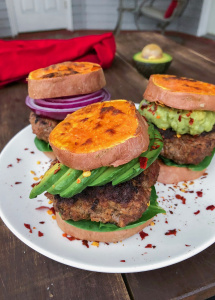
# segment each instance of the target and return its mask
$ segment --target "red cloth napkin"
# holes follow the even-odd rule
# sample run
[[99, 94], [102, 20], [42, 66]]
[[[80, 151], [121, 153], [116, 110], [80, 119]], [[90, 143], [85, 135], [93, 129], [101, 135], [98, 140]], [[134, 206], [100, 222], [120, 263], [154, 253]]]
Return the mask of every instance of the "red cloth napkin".
[[26, 78], [29, 73], [30, 72], [36, 69], [46, 67], [52, 64], [68, 61], [86, 61], [100, 64], [104, 68], [110, 67], [115, 55], [116, 48], [114, 36], [111, 32], [99, 35], [93, 35], [80, 37], [64, 40], [56, 40], [52, 39], [46, 40], [18, 40], [8, 41], [0, 40], [0, 87], [11, 82]]

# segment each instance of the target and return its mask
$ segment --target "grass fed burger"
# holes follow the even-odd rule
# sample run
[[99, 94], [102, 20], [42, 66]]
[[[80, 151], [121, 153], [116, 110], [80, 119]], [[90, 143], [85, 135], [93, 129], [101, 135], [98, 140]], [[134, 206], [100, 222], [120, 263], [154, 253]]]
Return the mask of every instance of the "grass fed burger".
[[107, 90], [103, 89], [106, 83], [103, 71], [100, 65], [94, 63], [84, 62], [65, 62], [58, 64], [52, 65], [48, 67], [36, 70], [30, 73], [27, 79], [28, 83], [28, 92], [29, 94], [26, 99], [26, 103], [32, 111], [30, 115], [30, 122], [32, 126], [33, 133], [36, 134], [35, 143], [38, 149], [46, 153], [49, 157], [53, 158], [53, 153], [48, 141], [49, 135], [53, 128], [70, 113], [89, 104], [110, 99], [110, 95]]
[[161, 134], [164, 140], [164, 145], [160, 155], [161, 161], [161, 168], [158, 181], [165, 183], [175, 183], [185, 180], [192, 180], [198, 178], [203, 174], [210, 163], [215, 152], [215, 85], [190, 79], [183, 77], [178, 77], [171, 75], [151, 75], [148, 85], [143, 96], [144, 98], [140, 104], [139, 111], [146, 119], [154, 124]]
[[30, 198], [33, 198], [47, 190], [46, 195], [53, 203], [59, 227], [66, 233], [76, 238], [93, 241], [112, 242], [120, 241], [133, 235], [144, 228], [156, 214], [166, 212], [158, 206], [156, 192], [154, 187], [159, 171], [159, 165], [157, 159], [162, 147], [162, 139], [159, 132], [155, 130], [153, 125], [148, 125], [144, 118], [140, 116], [133, 103], [125, 100], [113, 100], [89, 105], [67, 116], [65, 120], [58, 124], [51, 133], [49, 137], [50, 144], [58, 160], [52, 162], [50, 169], [46, 172], [42, 180], [31, 191]]

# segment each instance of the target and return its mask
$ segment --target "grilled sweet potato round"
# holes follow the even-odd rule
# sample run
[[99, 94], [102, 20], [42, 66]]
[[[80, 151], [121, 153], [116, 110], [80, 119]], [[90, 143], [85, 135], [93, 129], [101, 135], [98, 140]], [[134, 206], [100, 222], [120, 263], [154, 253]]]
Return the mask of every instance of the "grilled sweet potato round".
[[200, 178], [205, 173], [206, 169], [205, 169], [201, 171], [194, 171], [190, 169], [184, 167], [168, 166], [164, 164], [161, 160], [159, 160], [160, 170], [159, 175], [157, 181], [166, 184], [175, 184], [179, 182], [184, 181], [194, 180]]
[[145, 223], [138, 226], [130, 229], [126, 229], [118, 231], [104, 232], [92, 231], [86, 230], [72, 226], [64, 221], [60, 216], [59, 213], [56, 213], [56, 220], [58, 225], [64, 233], [82, 240], [104, 242], [108, 243], [121, 241], [129, 237], [130, 237], [139, 232], [149, 225], [152, 221], [152, 219], [149, 220], [145, 222]]
[[159, 102], [171, 107], [179, 109], [188, 110], [204, 110], [215, 111], [215, 85], [183, 77], [177, 77], [173, 75], [157, 75], [151, 75], [149, 82], [143, 96], [147, 100], [153, 102]]
[[63, 63], [52, 65], [48, 67], [39, 69], [34, 71], [30, 73], [27, 79], [28, 83], [28, 92], [30, 97], [34, 99], [54, 98], [58, 97], [69, 96], [92, 93], [104, 87], [106, 83], [103, 71], [100, 65], [94, 63], [86, 62], [63, 62]]
[[67, 116], [65, 120], [58, 124], [51, 133], [49, 137], [49, 142], [52, 148], [60, 162], [71, 168], [82, 170], [89, 170], [104, 166], [112, 166], [116, 167], [126, 163], [132, 159], [138, 157], [142, 152], [147, 150], [149, 144], [148, 127], [147, 122], [141, 116], [133, 103], [125, 100], [114, 100], [93, 104], [85, 107]]

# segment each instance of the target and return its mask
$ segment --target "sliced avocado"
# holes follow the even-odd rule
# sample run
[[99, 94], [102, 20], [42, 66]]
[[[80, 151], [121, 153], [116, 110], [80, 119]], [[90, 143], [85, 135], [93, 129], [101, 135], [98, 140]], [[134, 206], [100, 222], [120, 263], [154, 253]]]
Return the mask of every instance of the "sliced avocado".
[[[123, 176], [128, 170], [133, 168], [136, 163], [138, 163], [139, 159], [140, 158], [136, 158], [123, 165], [116, 167], [110, 167], [102, 174], [95, 180], [89, 185], [92, 186], [101, 186], [107, 184], [107, 183], [117, 179], [119, 177]], [[154, 143], [154, 127], [150, 122], [148, 125], [148, 130], [150, 141], [148, 148], [149, 149], [142, 154], [142, 155], [146, 155], [150, 150]], [[130, 172], [129, 175], [130, 177]]]
[[94, 180], [104, 172], [107, 168], [108, 167], [100, 167], [102, 168], [98, 168], [91, 171], [91, 175], [89, 177], [85, 177], [84, 178], [83, 173], [79, 176], [77, 180], [72, 183], [69, 187], [61, 192], [60, 195], [62, 197], [68, 198], [73, 196], [81, 192]]
[[162, 74], [166, 72], [172, 61], [172, 56], [166, 53], [163, 53], [163, 55], [161, 58], [153, 59], [144, 59], [142, 56], [142, 52], [137, 52], [133, 57], [133, 61], [138, 71], [147, 78], [148, 78], [153, 74]]
[[[160, 134], [157, 130], [154, 130], [154, 138], [151, 139], [152, 135], [152, 132], [150, 135], [150, 143], [147, 151], [146, 151], [139, 156], [141, 157], [145, 157], [147, 162], [146, 166], [144, 169], [140, 167], [139, 157], [138, 162], [130, 169], [117, 178], [116, 178], [112, 181], [112, 185], [116, 185], [132, 179], [133, 178], [137, 176], [151, 165], [157, 158], [161, 151], [163, 146], [163, 142], [162, 138]], [[152, 128], [151, 125], [150, 123], [150, 128]]]
[[60, 163], [57, 163], [45, 173], [44, 176], [38, 185], [35, 185], [31, 191], [29, 198], [32, 199], [36, 197], [42, 193], [46, 191], [68, 170], [68, 167]]
[[[113, 186], [123, 182], [127, 181], [131, 178], [135, 177], [136, 176], [135, 174], [137, 173], [137, 169], [140, 169], [140, 165], [138, 161], [135, 165], [120, 176], [119, 177], [114, 179], [112, 182], [112, 184]], [[143, 171], [142, 169], [141, 171]]]
[[110, 167], [103, 173], [93, 181], [90, 185], [91, 186], [101, 186], [107, 184], [107, 183], [112, 181], [115, 177], [119, 176], [124, 173], [134, 165], [138, 161], [138, 157], [137, 159], [134, 159], [128, 163], [125, 164], [117, 167]]
[[58, 194], [62, 191], [64, 190], [70, 185], [81, 175], [82, 171], [69, 168], [67, 172], [62, 176], [58, 179], [58, 181], [53, 184], [47, 191], [51, 194]]

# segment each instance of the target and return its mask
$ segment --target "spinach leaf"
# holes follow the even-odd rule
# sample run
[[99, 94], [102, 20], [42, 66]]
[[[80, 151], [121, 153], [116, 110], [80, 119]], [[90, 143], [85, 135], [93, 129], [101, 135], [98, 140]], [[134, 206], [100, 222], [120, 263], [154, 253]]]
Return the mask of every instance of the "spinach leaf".
[[38, 150], [44, 152], [51, 152], [53, 151], [49, 143], [46, 142], [37, 138], [38, 137], [35, 137], [34, 142]]

